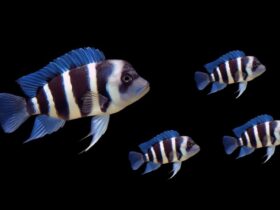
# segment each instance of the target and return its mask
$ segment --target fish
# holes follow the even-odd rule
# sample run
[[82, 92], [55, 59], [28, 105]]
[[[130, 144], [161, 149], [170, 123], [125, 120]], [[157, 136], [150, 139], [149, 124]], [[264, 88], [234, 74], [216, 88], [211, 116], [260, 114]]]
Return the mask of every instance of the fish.
[[208, 64], [204, 65], [208, 73], [206, 73], [199, 71], [195, 72], [195, 79], [196, 85], [199, 90], [204, 90], [211, 82], [212, 86], [210, 94], [217, 92], [225, 88], [228, 84], [232, 84], [239, 83], [239, 87], [238, 91], [239, 93], [236, 98], [239, 98], [246, 89], [248, 82], [254, 79], [262, 74], [266, 71], [266, 67], [254, 56], [246, 56], [243, 51], [236, 50], [228, 53], [222, 56], [216, 60]]
[[250, 154], [256, 149], [261, 148], [267, 148], [266, 154], [266, 158], [264, 162], [265, 163], [271, 158], [275, 151], [275, 147], [280, 144], [280, 120], [273, 120], [272, 116], [265, 114], [264, 115], [260, 115], [252, 119], [243, 125], [232, 130], [236, 137], [226, 136], [223, 137], [223, 141], [225, 152], [229, 155], [233, 153], [237, 148], [241, 147], [239, 154], [237, 158], [240, 158]]
[[101, 137], [106, 132], [111, 114], [117, 113], [129, 105], [137, 101], [150, 91], [149, 82], [140, 76], [129, 62], [124, 60], [112, 59], [105, 59], [103, 52], [98, 49], [90, 47], [86, 47], [73, 50], [57, 58], [41, 69], [33, 73], [21, 77], [17, 81], [26, 96], [24, 97], [18, 96], [8, 93], [0, 93], [0, 123], [5, 133], [12, 133], [17, 129], [31, 116], [36, 115], [35, 122], [30, 136], [25, 142], [31, 141], [52, 133], [64, 126], [65, 122], [86, 117], [92, 117], [90, 133], [86, 137], [93, 136], [89, 145], [84, 151], [90, 149]]
[[170, 130], [162, 132], [155, 137], [148, 141], [139, 145], [142, 152], [143, 153], [132, 151], [129, 152], [129, 159], [131, 166], [132, 170], [136, 170], [140, 168], [146, 162], [146, 168], [143, 174], [148, 173], [157, 169], [163, 164], [173, 163], [173, 173], [170, 179], [174, 177], [177, 174], [181, 167], [181, 163], [186, 160], [198, 153], [200, 151], [200, 147], [193, 141], [191, 137], [185, 136], [180, 136], [178, 132], [173, 130]]

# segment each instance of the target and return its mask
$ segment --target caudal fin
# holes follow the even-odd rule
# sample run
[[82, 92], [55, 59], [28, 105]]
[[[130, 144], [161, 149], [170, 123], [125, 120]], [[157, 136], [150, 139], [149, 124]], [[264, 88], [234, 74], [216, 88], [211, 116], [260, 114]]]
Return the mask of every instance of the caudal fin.
[[6, 93], [0, 93], [0, 123], [2, 127], [6, 133], [11, 133], [13, 132], [30, 116], [27, 111], [25, 98]]
[[195, 79], [197, 87], [199, 90], [203, 90], [210, 82], [210, 79], [208, 74], [203, 72], [198, 71], [196, 72], [195, 73]]
[[237, 149], [238, 145], [237, 139], [233, 137], [229, 136], [224, 136], [223, 139], [224, 148], [226, 153], [228, 154], [232, 154], [234, 151], [235, 150]]
[[142, 154], [138, 152], [131, 151], [130, 153], [129, 151], [129, 159], [131, 164], [131, 168], [134, 170], [137, 170], [144, 162], [144, 158]]

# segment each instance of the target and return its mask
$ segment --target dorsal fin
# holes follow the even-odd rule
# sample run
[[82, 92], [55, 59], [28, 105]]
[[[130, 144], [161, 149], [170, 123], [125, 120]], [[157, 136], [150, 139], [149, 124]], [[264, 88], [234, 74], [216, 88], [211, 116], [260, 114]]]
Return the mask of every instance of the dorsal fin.
[[71, 51], [49, 63], [49, 64], [40, 70], [36, 72], [29, 74], [18, 79], [17, 82], [21, 87], [25, 94], [30, 97], [35, 97], [37, 92], [38, 88], [44, 86], [49, 80], [62, 73], [66, 71], [92, 63], [98, 62], [106, 59], [103, 53], [97, 49], [88, 47], [86, 48], [81, 48]]
[[242, 133], [246, 131], [249, 128], [253, 127], [255, 125], [267, 122], [268, 121], [273, 121], [273, 117], [269, 115], [261, 115], [259, 116], [258, 116], [252, 119], [243, 125], [234, 129], [233, 130], [233, 131], [238, 138], [242, 135]]
[[212, 73], [216, 67], [225, 62], [229, 60], [234, 59], [240, 57], [244, 57], [245, 55], [246, 54], [242, 51], [236, 50], [223, 55], [223, 56], [220, 57], [216, 60], [212, 62], [205, 65], [204, 66], [209, 73]]
[[174, 137], [178, 137], [179, 135], [180, 134], [176, 131], [172, 130], [167, 130], [169, 131], [165, 131], [159, 134], [150, 140], [146, 142], [139, 145], [139, 146], [143, 153], [146, 153], [149, 148], [156, 143], [157, 143], [165, 139], [168, 139]]

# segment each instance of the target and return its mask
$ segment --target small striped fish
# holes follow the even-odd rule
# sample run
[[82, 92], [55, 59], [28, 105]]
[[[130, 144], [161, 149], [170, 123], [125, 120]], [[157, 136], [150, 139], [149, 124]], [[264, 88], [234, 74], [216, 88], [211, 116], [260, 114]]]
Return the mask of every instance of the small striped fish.
[[170, 178], [174, 177], [181, 168], [181, 162], [186, 160], [198, 153], [200, 151], [200, 147], [188, 136], [180, 136], [178, 132], [172, 130], [166, 131], [158, 135], [149, 141], [145, 143], [138, 145], [142, 151], [142, 153], [131, 151], [129, 154], [129, 159], [131, 163], [132, 170], [137, 170], [140, 166], [147, 162], [146, 168], [144, 174], [148, 173], [155, 170], [159, 168], [162, 164], [173, 163], [173, 173]]
[[55, 132], [64, 125], [66, 121], [84, 117], [93, 116], [91, 124], [91, 130], [88, 136], [92, 135], [93, 139], [86, 150], [93, 146], [106, 131], [109, 121], [109, 115], [118, 112], [142, 97], [149, 91], [149, 83], [138, 75], [132, 66], [127, 62], [123, 60], [106, 60], [102, 52], [97, 49], [87, 47], [74, 50], [58, 58], [39, 71], [22, 77], [17, 80], [17, 81], [28, 98], [25, 98], [6, 93], [0, 93], [0, 122], [5, 132], [8, 133], [14, 132], [25, 120], [32, 115], [38, 115], [35, 120], [35, 124], [30, 137], [27, 141], [33, 140]]
[[274, 121], [272, 117], [268, 115], [261, 115], [251, 120], [242, 126], [234, 129], [233, 131], [237, 138], [232, 137], [228, 136], [224, 136], [223, 141], [224, 146], [226, 154], [231, 154], [236, 149], [241, 146], [240, 152], [238, 158], [251, 154], [255, 149], [260, 148], [266, 147], [267, 149], [266, 159], [264, 162], [268, 161], [275, 152], [275, 147], [280, 144], [280, 121]]
[[241, 51], [232, 51], [219, 58], [213, 62], [209, 63], [204, 66], [209, 74], [202, 72], [198, 72], [200, 71], [195, 72], [195, 79], [197, 86], [198, 90], [203, 90], [209, 83], [213, 83], [212, 88], [209, 94], [214, 93], [223, 89], [229, 84], [239, 83], [239, 93], [237, 98], [244, 92], [247, 86], [247, 82], [252, 80], [264, 73], [266, 71], [266, 67], [260, 63], [260, 62], [256, 57], [252, 56], [245, 56], [245, 53]]

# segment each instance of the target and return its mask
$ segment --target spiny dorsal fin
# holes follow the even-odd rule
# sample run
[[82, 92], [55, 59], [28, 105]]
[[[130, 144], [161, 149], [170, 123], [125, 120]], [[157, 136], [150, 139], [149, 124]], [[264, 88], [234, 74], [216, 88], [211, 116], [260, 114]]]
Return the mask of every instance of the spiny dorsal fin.
[[261, 115], [259, 116], [258, 116], [252, 119], [243, 125], [234, 129], [233, 130], [233, 131], [238, 138], [242, 135], [242, 133], [246, 131], [249, 128], [253, 127], [255, 125], [267, 122], [268, 121], [273, 121], [273, 117], [269, 115]]
[[163, 140], [168, 139], [174, 137], [178, 137], [179, 135], [180, 134], [176, 131], [172, 130], [167, 130], [169, 131], [165, 131], [159, 134], [150, 140], [146, 142], [139, 145], [139, 146], [143, 153], [146, 153], [149, 148], [153, 145]]
[[216, 67], [225, 62], [229, 60], [234, 59], [240, 57], [244, 57], [245, 55], [246, 54], [242, 51], [236, 50], [234, 51], [232, 51], [226, 54], [225, 54], [216, 60], [212, 62], [205, 65], [204, 66], [209, 73], [212, 73]]
[[106, 59], [103, 53], [97, 49], [88, 47], [86, 48], [81, 48], [71, 51], [49, 63], [49, 64], [40, 70], [36, 72], [29, 74], [18, 79], [17, 82], [21, 87], [25, 94], [30, 97], [35, 97], [37, 92], [38, 88], [44, 86], [49, 80], [62, 73], [66, 71], [92, 63], [95, 63]]

